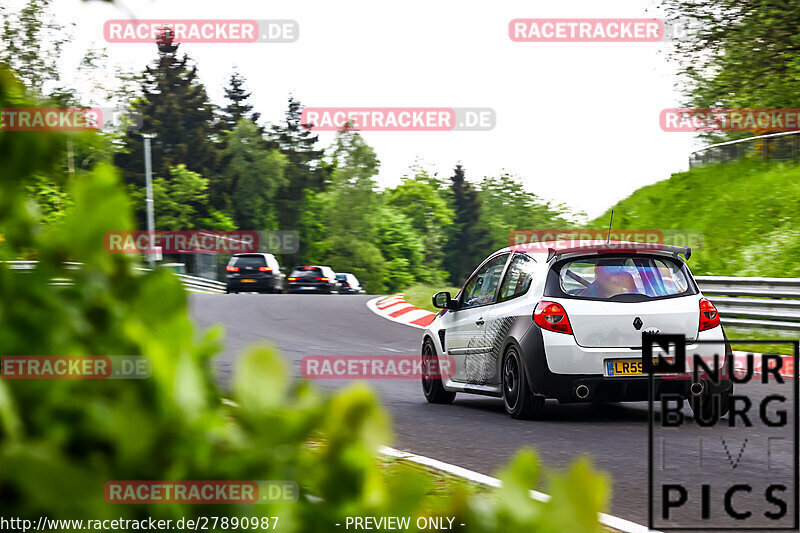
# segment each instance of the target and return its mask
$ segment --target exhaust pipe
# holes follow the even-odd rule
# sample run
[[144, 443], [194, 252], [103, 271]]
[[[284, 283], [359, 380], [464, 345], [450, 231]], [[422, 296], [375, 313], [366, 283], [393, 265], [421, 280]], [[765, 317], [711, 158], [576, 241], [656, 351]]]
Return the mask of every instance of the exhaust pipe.
[[586, 385], [582, 384], [576, 387], [575, 392], [576, 396], [581, 399], [584, 399], [588, 397], [589, 393], [589, 389]]
[[690, 389], [691, 394], [695, 396], [699, 396], [703, 393], [704, 387], [703, 383], [697, 382], [691, 384]]

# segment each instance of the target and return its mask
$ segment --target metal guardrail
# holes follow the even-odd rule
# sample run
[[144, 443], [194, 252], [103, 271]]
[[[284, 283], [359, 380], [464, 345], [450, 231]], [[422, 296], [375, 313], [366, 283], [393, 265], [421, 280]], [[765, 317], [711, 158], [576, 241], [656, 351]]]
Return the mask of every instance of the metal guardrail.
[[719, 311], [721, 320], [724, 325], [747, 328], [758, 328], [796, 331], [800, 330], [800, 278], [733, 277], [697, 276], [696, 280], [702, 292], [712, 301]]
[[208, 279], [180, 274], [175, 274], [180, 278], [184, 285], [189, 291], [197, 292], [226, 293], [226, 283]]
[[[734, 277], [710, 276], [697, 276], [695, 278], [701, 290], [717, 307], [723, 324], [736, 327], [800, 331], [800, 278]], [[218, 293], [226, 293], [226, 283], [182, 274], [176, 274], [189, 291], [197, 292]], [[7, 261], [12, 270], [30, 270], [35, 268], [36, 261]], [[68, 285], [72, 283], [68, 278], [57, 278], [50, 281], [54, 285]], [[68, 269], [80, 269], [81, 263], [66, 263]], [[136, 268], [141, 271], [149, 271], [145, 268]]]
[[[221, 282], [204, 278], [180, 274], [176, 274], [189, 292], [218, 293], [226, 293], [226, 284]], [[37, 261], [6, 261], [5, 263], [9, 265], [11, 270], [27, 271], [35, 268]], [[53, 278], [50, 282], [51, 285], [58, 286], [68, 286], [72, 284], [72, 280], [68, 278]], [[75, 262], [65, 262], [67, 270], [78, 270], [83, 264]], [[137, 267], [136, 270], [141, 271], [148, 271], [151, 269]]]
[[791, 161], [795, 163], [800, 162], [800, 131], [790, 131], [749, 137], [710, 145], [694, 151], [690, 153], [689, 162], [689, 167], [693, 168], [706, 165], [749, 158], [759, 158], [772, 161]]

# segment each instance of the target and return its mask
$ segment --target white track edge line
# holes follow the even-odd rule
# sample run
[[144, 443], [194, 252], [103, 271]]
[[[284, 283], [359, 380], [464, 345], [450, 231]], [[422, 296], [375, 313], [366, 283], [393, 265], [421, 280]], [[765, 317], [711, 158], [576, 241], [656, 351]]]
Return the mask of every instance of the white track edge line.
[[[381, 455], [412, 462], [462, 478], [475, 483], [495, 488], [501, 487], [502, 483], [499, 479], [431, 458], [385, 446], [380, 446], [377, 452]], [[602, 524], [625, 533], [660, 533], [634, 522], [604, 513], [599, 513], [599, 520]], [[532, 490], [528, 492], [532, 499], [542, 502], [548, 502], [551, 496], [538, 491]], [[221, 403], [233, 407], [239, 407], [237, 403], [224, 397]]]
[[[498, 479], [454, 465], [424, 456], [402, 451], [390, 447], [382, 446], [378, 449], [380, 454], [412, 462], [463, 478], [475, 483], [497, 488], [502, 487], [502, 482]], [[599, 513], [599, 520], [602, 524], [625, 533], [659, 533], [649, 529], [643, 525], [605, 513]], [[529, 493], [531, 498], [537, 501], [548, 502], [551, 496], [532, 489]]]

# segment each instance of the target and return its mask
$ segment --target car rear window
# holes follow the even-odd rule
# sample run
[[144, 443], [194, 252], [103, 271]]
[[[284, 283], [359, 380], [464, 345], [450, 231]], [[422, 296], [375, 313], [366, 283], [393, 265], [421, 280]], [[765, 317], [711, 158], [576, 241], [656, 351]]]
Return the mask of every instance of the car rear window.
[[234, 266], [243, 267], [249, 266], [254, 267], [266, 266], [266, 262], [264, 257], [260, 255], [250, 255], [246, 256], [235, 256], [234, 259], [235, 261]]
[[290, 275], [291, 277], [314, 276], [322, 276], [323, 273], [321, 268], [315, 267], [300, 267], [300, 268], [293, 270]]
[[568, 296], [591, 299], [613, 299], [621, 295], [637, 295], [643, 297], [656, 298], [680, 295], [690, 290], [690, 283], [681, 265], [669, 259], [638, 256], [624, 257], [600, 257], [582, 258], [566, 262], [559, 268], [559, 281], [561, 290]]

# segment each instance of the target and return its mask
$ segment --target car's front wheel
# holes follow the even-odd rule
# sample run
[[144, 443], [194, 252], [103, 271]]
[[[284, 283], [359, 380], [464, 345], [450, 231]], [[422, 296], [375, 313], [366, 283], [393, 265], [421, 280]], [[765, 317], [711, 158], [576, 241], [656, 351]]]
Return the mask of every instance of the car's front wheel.
[[517, 349], [511, 346], [506, 353], [503, 365], [502, 378], [503, 398], [506, 411], [513, 419], [537, 419], [541, 418], [544, 410], [545, 400], [543, 396], [534, 395], [530, 389], [525, 378], [521, 358]]
[[437, 363], [435, 348], [429, 339], [424, 342], [422, 353], [422, 366], [423, 370], [422, 385], [423, 391], [428, 402], [438, 404], [449, 404], [453, 402], [456, 396], [455, 392], [445, 390], [440, 377], [425, 378], [424, 374], [427, 369], [435, 369], [441, 367]]

